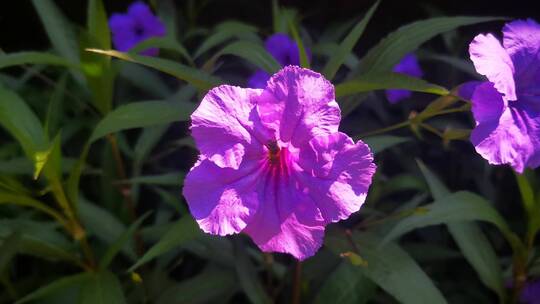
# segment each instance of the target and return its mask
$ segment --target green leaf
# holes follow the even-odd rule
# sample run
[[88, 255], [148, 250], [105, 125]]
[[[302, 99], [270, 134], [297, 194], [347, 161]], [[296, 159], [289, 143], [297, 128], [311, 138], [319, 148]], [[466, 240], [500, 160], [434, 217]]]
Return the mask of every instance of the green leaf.
[[297, 13], [296, 9], [289, 8], [279, 7], [279, 4], [277, 0], [272, 2], [273, 23], [274, 33], [287, 33], [290, 29], [290, 22], [295, 20]]
[[107, 271], [103, 271], [95, 273], [90, 273], [88, 279], [83, 281], [82, 284], [80, 294], [80, 304], [111, 304], [109, 303], [121, 304], [126, 302], [119, 280], [115, 275]]
[[198, 59], [198, 57], [212, 48], [217, 46], [233, 38], [237, 38], [243, 40], [248, 40], [256, 42], [259, 40], [256, 34], [258, 29], [255, 27], [241, 22], [235, 21], [226, 21], [216, 26], [214, 33], [207, 38], [199, 47], [195, 52], [193, 57]]
[[300, 62], [300, 66], [306, 68], [310, 69], [310, 64], [305, 47], [301, 38], [297, 27], [293, 19], [288, 19], [289, 23], [289, 28], [293, 38], [298, 46]]
[[532, 172], [526, 171], [522, 174], [515, 173], [516, 180], [519, 188], [524, 208], [527, 213], [528, 219], [528, 233], [530, 238], [534, 238], [537, 232], [540, 227], [540, 211], [536, 202], [535, 196], [532, 185], [529, 180], [528, 176]]
[[17, 231], [13, 231], [8, 237], [4, 239], [0, 245], [0, 274], [4, 274], [8, 265], [9, 265], [11, 261], [16, 255], [21, 242], [21, 234]]
[[353, 80], [347, 81], [336, 86], [336, 97], [341, 97], [349, 95], [377, 90], [390, 89], [404, 89], [412, 91], [436, 94], [439, 95], [446, 95], [450, 92], [445, 88], [438, 85], [429, 83], [425, 80], [398, 73], [389, 73], [372, 74]]
[[[314, 55], [318, 55], [327, 57], [331, 60], [334, 55], [339, 51], [340, 47], [337, 43], [331, 42], [324, 42], [322, 43], [320, 42], [314, 45], [313, 45], [311, 50]], [[346, 57], [341, 64], [345, 65], [348, 69], [353, 69], [359, 64], [359, 60], [355, 53], [351, 52], [346, 55]]]
[[29, 64], [36, 64], [55, 65], [68, 67], [73, 68], [79, 68], [78, 65], [67, 60], [62, 57], [48, 53], [40, 52], [33, 52], [20, 52], [5, 54], [0, 54], [0, 69], [15, 66]]
[[119, 70], [119, 76], [126, 80], [135, 87], [158, 98], [163, 99], [171, 96], [171, 89], [165, 84], [159, 74], [153, 70], [149, 70], [144, 66], [129, 62], [124, 61], [118, 62]]
[[500, 229], [505, 234], [509, 232], [509, 228], [504, 220], [496, 210], [483, 198], [473, 193], [465, 191], [461, 191], [449, 195], [437, 200], [434, 203], [422, 206], [424, 211], [420, 213], [416, 212], [397, 223], [394, 227], [385, 237], [383, 242], [387, 242], [415, 229], [433, 225], [441, 224], [464, 221], [473, 221], [477, 220], [491, 223]]
[[129, 271], [133, 271], [140, 266], [148, 262], [156, 257], [165, 253], [172, 249], [181, 245], [195, 238], [201, 234], [200, 230], [198, 226], [191, 216], [187, 215], [178, 220], [162, 237], [158, 243], [151, 248], [131, 267]]
[[427, 167], [421, 160], [417, 160], [417, 163], [427, 183], [431, 193], [434, 199], [438, 200], [442, 199], [450, 194], [449, 190], [437, 176], [430, 170]]
[[81, 65], [87, 82], [92, 94], [92, 102], [97, 109], [104, 115], [108, 113], [112, 108], [113, 86], [116, 73], [111, 67], [111, 58], [94, 53], [85, 51], [87, 48], [96, 48], [100, 47], [101, 42], [90, 33], [82, 30], [80, 37], [81, 51]]
[[179, 42], [168, 36], [169, 37], [153, 37], [140, 42], [132, 48], [129, 52], [131, 54], [137, 54], [141, 52], [150, 48], [158, 48], [164, 50], [168, 50], [173, 51], [179, 54], [185, 58], [188, 62], [192, 63], [193, 61], [189, 53], [185, 47]]
[[64, 235], [55, 230], [56, 226], [52, 226], [50, 222], [37, 222], [26, 220], [18, 219], [16, 220], [0, 220], [0, 238], [4, 238], [17, 230], [21, 235], [21, 241], [18, 249], [19, 254], [29, 255], [53, 261], [66, 261], [80, 266], [80, 261], [76, 255], [72, 250], [70, 242], [66, 239]]
[[90, 273], [80, 273], [75, 275], [63, 277], [45, 286], [39, 288], [16, 302], [15, 304], [21, 304], [26, 303], [32, 301], [38, 300], [66, 289], [79, 289], [83, 283], [89, 280], [91, 275]]
[[[372, 153], [376, 154], [394, 146], [407, 142], [411, 140], [410, 138], [394, 136], [390, 135], [380, 135], [376, 136], [370, 136], [365, 138], [361, 138], [364, 143], [368, 145]], [[354, 139], [356, 140], [361, 139], [356, 136]]]
[[62, 13], [52, 0], [32, 0], [34, 6], [37, 11], [51, 42], [54, 47], [59, 54], [66, 58], [71, 62], [78, 63], [79, 61], [78, 47], [76, 41], [76, 36], [72, 28]]
[[368, 302], [375, 292], [375, 285], [357, 268], [344, 261], [339, 264], [339, 265], [327, 278], [318, 292], [314, 302], [316, 304], [324, 304], [328, 303], [339, 304], [363, 304]]
[[96, 53], [121, 59], [126, 61], [138, 63], [150, 67], [178, 78], [187, 82], [199, 89], [203, 91], [207, 90], [221, 83], [221, 80], [198, 69], [192, 68], [173, 61], [160, 58], [138, 55], [124, 53], [112, 50], [108, 50], [88, 49], [87, 51]]
[[99, 265], [99, 269], [105, 270], [110, 264], [114, 258], [120, 251], [123, 248], [128, 245], [133, 236], [136, 232], [139, 227], [142, 223], [151, 213], [147, 212], [136, 221], [132, 223], [128, 229], [121, 235], [114, 242], [107, 250], [101, 259]]
[[58, 133], [62, 115], [63, 111], [63, 106], [64, 96], [66, 89], [67, 79], [67, 75], [63, 74], [59, 80], [56, 85], [53, 93], [51, 96], [48, 107], [45, 122], [45, 126], [44, 128], [47, 136], [52, 137]]
[[[500, 300], [503, 301], [505, 296], [505, 290], [503, 284], [502, 270], [492, 245], [476, 223], [468, 222], [454, 222], [446, 224], [450, 233], [466, 259], [475, 270], [484, 284], [498, 294]], [[419, 160], [417, 162], [428, 185], [434, 199], [438, 200], [442, 199], [450, 193], [446, 186], [441, 182], [439, 178], [426, 167], [424, 163]]]
[[184, 102], [179, 102], [150, 101], [146, 102], [138, 102], [126, 104], [117, 108], [100, 121], [94, 130], [90, 139], [90, 143], [108, 134], [131, 128], [139, 128], [154, 125], [167, 124], [172, 122], [188, 120], [196, 105]]
[[253, 264], [249, 259], [246, 253], [246, 249], [239, 238], [235, 238], [235, 267], [240, 285], [251, 303], [258, 304], [271, 303], [272, 301], [266, 293]]
[[504, 280], [499, 259], [487, 237], [476, 223], [468, 222], [458, 222], [447, 225], [450, 232], [456, 243], [467, 260], [477, 273], [483, 284], [495, 292], [503, 304], [505, 297], [505, 293]]
[[[354, 232], [352, 236], [352, 240], [360, 250], [361, 257], [367, 262], [367, 266], [358, 266], [355, 268], [371, 280], [401, 303], [412, 303], [416, 304], [423, 303], [429, 304], [442, 303], [447, 303], [440, 291], [425, 273], [409, 255], [400, 247], [394, 243], [388, 243], [381, 247], [381, 240], [371, 234]], [[325, 242], [330, 249], [336, 254], [340, 254], [346, 252], [354, 251], [350, 243], [346, 238], [343, 231], [339, 230], [335, 230], [327, 233]]]
[[[79, 215], [80, 219], [89, 233], [96, 236], [100, 240], [107, 244], [112, 244], [126, 232], [127, 230], [124, 224], [116, 217], [112, 213], [105, 209], [84, 199], [80, 198], [78, 203]], [[130, 244], [130, 246], [126, 246], [123, 251], [130, 258], [135, 259], [136, 255], [133, 249], [133, 244]]]
[[161, 185], [165, 185], [180, 186], [184, 178], [184, 173], [167, 173], [163, 174], [150, 176], [138, 176], [130, 179], [124, 180], [119, 181], [119, 183], [126, 184], [144, 184]]
[[265, 48], [260, 45], [260, 44], [248, 41], [235, 41], [225, 47], [215, 55], [214, 55], [210, 61], [205, 64], [205, 66], [211, 66], [217, 59], [219, 57], [223, 55], [233, 55], [238, 56], [250, 62], [260, 68], [271, 74], [275, 73], [281, 68], [280, 64], [276, 61], [272, 55], [267, 52]]
[[158, 304], [183, 303], [197, 304], [212, 303], [225, 303], [228, 297], [235, 293], [237, 289], [236, 277], [233, 272], [221, 269], [207, 269], [200, 274], [192, 278], [180, 282], [164, 290], [159, 296], [156, 302]]
[[16, 138], [23, 148], [26, 154], [30, 159], [34, 160], [34, 154], [39, 151], [45, 151], [48, 149], [48, 145], [43, 128], [40, 121], [24, 101], [15, 93], [0, 86], [0, 124], [9, 131], [12, 136]]
[[359, 71], [353, 71], [353, 75], [357, 75], [360, 71], [363, 74], [372, 74], [391, 71], [394, 66], [407, 54], [415, 50], [423, 43], [440, 34], [457, 28], [462, 26], [502, 19], [498, 17], [472, 17], [458, 16], [456, 17], [438, 17], [414, 22], [404, 26], [393, 32], [368, 51], [361, 61], [360, 67]]
[[348, 56], [352, 51], [357, 42], [362, 35], [365, 29], [373, 14], [377, 8], [381, 0], [377, 0], [367, 12], [364, 17], [349, 33], [343, 40], [339, 46], [337, 52], [332, 55], [327, 63], [322, 70], [322, 74], [329, 80], [333, 79], [339, 68], [344, 62]]
[[87, 25], [89, 34], [96, 40], [99, 45], [95, 46], [103, 49], [111, 49], [111, 37], [109, 28], [108, 24], [108, 20], [104, 5], [102, 0], [89, 0], [88, 2]]

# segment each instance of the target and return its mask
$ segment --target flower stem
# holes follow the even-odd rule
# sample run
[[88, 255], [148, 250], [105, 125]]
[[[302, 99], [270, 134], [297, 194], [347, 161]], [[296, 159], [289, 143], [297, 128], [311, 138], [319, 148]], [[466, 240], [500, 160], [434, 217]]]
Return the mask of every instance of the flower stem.
[[357, 137], [362, 138], [379, 134], [388, 132], [394, 130], [402, 128], [407, 126], [411, 123], [410, 122], [409, 120], [402, 122], [391, 126], [379, 129], [365, 133], [362, 134]]
[[301, 295], [301, 281], [302, 263], [301, 261], [297, 261], [295, 266], [293, 282], [292, 300], [291, 303], [294, 304], [298, 304], [300, 303]]
[[444, 135], [440, 131], [433, 127], [429, 125], [424, 123], [420, 123], [420, 126], [434, 134], [440, 137], [440, 138], [444, 138]]
[[[106, 136], [111, 145], [113, 156], [115, 160], [117, 172], [118, 176], [123, 180], [127, 179], [127, 176], [123, 160], [118, 144], [116, 137], [112, 133]], [[131, 197], [131, 189], [126, 185], [118, 185], [120, 193], [123, 197], [130, 216], [131, 222], [135, 222], [137, 218], [135, 207], [135, 205]], [[140, 257], [144, 252], [144, 247], [142, 239], [138, 231], [136, 231], [134, 235], [135, 240], [138, 254]]]

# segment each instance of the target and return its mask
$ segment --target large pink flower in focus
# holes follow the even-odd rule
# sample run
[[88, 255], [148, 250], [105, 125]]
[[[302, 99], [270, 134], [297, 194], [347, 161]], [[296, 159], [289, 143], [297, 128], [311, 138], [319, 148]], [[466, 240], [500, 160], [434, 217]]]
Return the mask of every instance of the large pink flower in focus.
[[200, 158], [186, 177], [183, 192], [192, 214], [205, 232], [222, 236], [242, 232], [248, 233], [262, 251], [288, 253], [301, 260], [313, 256], [322, 244], [325, 226], [330, 223], [345, 219], [358, 210], [364, 202], [376, 168], [369, 147], [361, 141], [354, 143], [350, 137], [338, 131], [340, 111], [335, 99], [333, 85], [321, 75], [310, 70], [289, 65], [271, 77], [265, 89], [247, 89], [225, 85], [217, 87], [208, 92], [197, 109], [192, 115], [192, 134], [201, 153]]

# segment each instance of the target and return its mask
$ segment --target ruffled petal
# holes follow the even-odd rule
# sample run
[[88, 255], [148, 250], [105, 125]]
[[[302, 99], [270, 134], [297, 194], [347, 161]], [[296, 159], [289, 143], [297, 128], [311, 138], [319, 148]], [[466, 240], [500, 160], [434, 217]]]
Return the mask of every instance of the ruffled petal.
[[257, 109], [263, 125], [267, 127], [274, 135], [275, 139], [291, 143], [298, 148], [315, 136], [333, 133], [337, 132], [340, 120], [340, 109], [335, 99], [334, 86], [320, 74], [312, 71], [295, 66], [288, 66], [276, 73], [269, 81], [265, 90], [257, 100]]
[[519, 20], [508, 23], [505, 25], [502, 31], [504, 36], [503, 40], [503, 44], [507, 52], [512, 59], [518, 76], [523, 73], [527, 73], [530, 68], [529, 64], [540, 65], [539, 59], [540, 41], [540, 25], [530, 18], [526, 20]]
[[[477, 127], [471, 132], [471, 141], [474, 145], [477, 152], [491, 164], [510, 164], [516, 171], [521, 173], [528, 164], [530, 158], [534, 156], [535, 150], [535, 142], [539, 143], [540, 116], [535, 117], [531, 117], [531, 113], [513, 106], [505, 107], [502, 97], [493, 87], [491, 83], [486, 83], [477, 87], [472, 97], [473, 107], [473, 113], [477, 122]], [[521, 102], [517, 100], [513, 103], [517, 105]]]
[[303, 260], [314, 255], [322, 245], [324, 233], [324, 221], [318, 209], [310, 196], [306, 194], [302, 185], [294, 181], [291, 176], [276, 178], [270, 174], [261, 179], [259, 191], [261, 204], [256, 214], [243, 232], [249, 235], [262, 251], [286, 253], [293, 255], [296, 259]]
[[208, 233], [220, 235], [225, 235], [237, 233], [244, 229], [255, 213], [259, 205], [258, 193], [256, 192], [259, 166], [256, 162], [244, 162], [240, 169], [221, 168], [207, 159], [201, 159], [191, 170], [187, 175], [184, 182], [183, 194], [186, 199], [191, 213], [194, 217], [202, 230]]
[[348, 218], [351, 214], [358, 211], [364, 202], [377, 166], [373, 162], [373, 155], [367, 145], [360, 141], [355, 144], [350, 137], [343, 133], [336, 133], [329, 135], [318, 136], [312, 139], [306, 147], [301, 147], [298, 162], [303, 171], [297, 172], [299, 181], [307, 186], [308, 192], [315, 202], [326, 222], [329, 223]]
[[209, 91], [191, 117], [192, 121], [191, 130], [198, 148], [203, 155], [220, 167], [238, 168], [244, 158], [260, 158], [264, 152], [263, 145], [257, 138], [257, 120], [254, 101], [256, 96], [260, 94], [262, 90], [248, 89], [226, 85], [222, 85]]
[[494, 85], [499, 92], [504, 95], [505, 100], [517, 100], [515, 85], [513, 76], [514, 72], [514, 67], [509, 55], [497, 39], [492, 34], [482, 35], [483, 34], [476, 36], [469, 46], [470, 57], [474, 64], [476, 71], [481, 74], [486, 76]]
[[271, 77], [268, 73], [263, 70], [257, 70], [250, 78], [248, 81], [248, 87], [252, 88], [263, 89], [266, 87], [267, 82], [270, 78]]

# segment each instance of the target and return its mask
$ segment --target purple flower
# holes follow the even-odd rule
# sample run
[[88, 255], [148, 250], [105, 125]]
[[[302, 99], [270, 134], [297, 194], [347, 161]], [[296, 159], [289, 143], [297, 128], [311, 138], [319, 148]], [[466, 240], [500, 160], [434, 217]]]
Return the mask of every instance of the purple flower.
[[[155, 16], [147, 5], [142, 2], [136, 2], [130, 5], [126, 14], [113, 14], [109, 20], [109, 26], [112, 33], [112, 40], [115, 48], [120, 51], [126, 52], [128, 51], [139, 43], [151, 37], [161, 37], [165, 35], [165, 27], [161, 21]], [[151, 56], [157, 56], [158, 52], [158, 48], [153, 48], [142, 51], [141, 54]]]
[[521, 293], [520, 300], [522, 303], [527, 304], [540, 304], [540, 280], [535, 280], [537, 281], [528, 282], [523, 289]]
[[[276, 60], [282, 67], [290, 65], [300, 65], [299, 49], [295, 41], [285, 34], [281, 33], [276, 33], [266, 39], [265, 44], [266, 49]], [[248, 81], [248, 86], [254, 88], [262, 88], [266, 87], [267, 82], [270, 78], [272, 76], [263, 70], [257, 70]], [[306, 51], [310, 57], [309, 50], [306, 50]]]
[[[393, 68], [393, 72], [398, 73], [404, 74], [418, 78], [422, 77], [423, 73], [420, 67], [417, 59], [415, 55], [411, 53], [407, 55]], [[390, 90], [386, 90], [386, 96], [390, 103], [394, 104], [404, 99], [408, 98], [412, 95], [412, 91], [401, 89], [394, 89]]]
[[503, 45], [491, 34], [476, 36], [469, 46], [470, 56], [478, 73], [486, 76], [489, 81], [484, 82], [477, 86], [471, 97], [473, 114], [477, 124], [471, 135], [471, 141], [474, 145], [477, 152], [491, 164], [510, 164], [517, 172], [522, 173], [525, 167], [536, 168], [540, 163], [540, 25], [530, 19], [516, 21], [506, 24], [503, 29]]
[[191, 212], [203, 231], [221, 236], [243, 232], [249, 235], [262, 251], [288, 253], [301, 260], [311, 257], [322, 244], [325, 226], [330, 223], [348, 218], [351, 213], [358, 211], [365, 200], [372, 177], [376, 169], [369, 147], [361, 141], [355, 142], [344, 133], [339, 132], [340, 110], [335, 100], [334, 87], [320, 74], [295, 66], [287, 66], [271, 77], [264, 89], [246, 89], [234, 86], [222, 85], [209, 91], [191, 117], [192, 121], [191, 131], [201, 155], [186, 177], [183, 192]]

